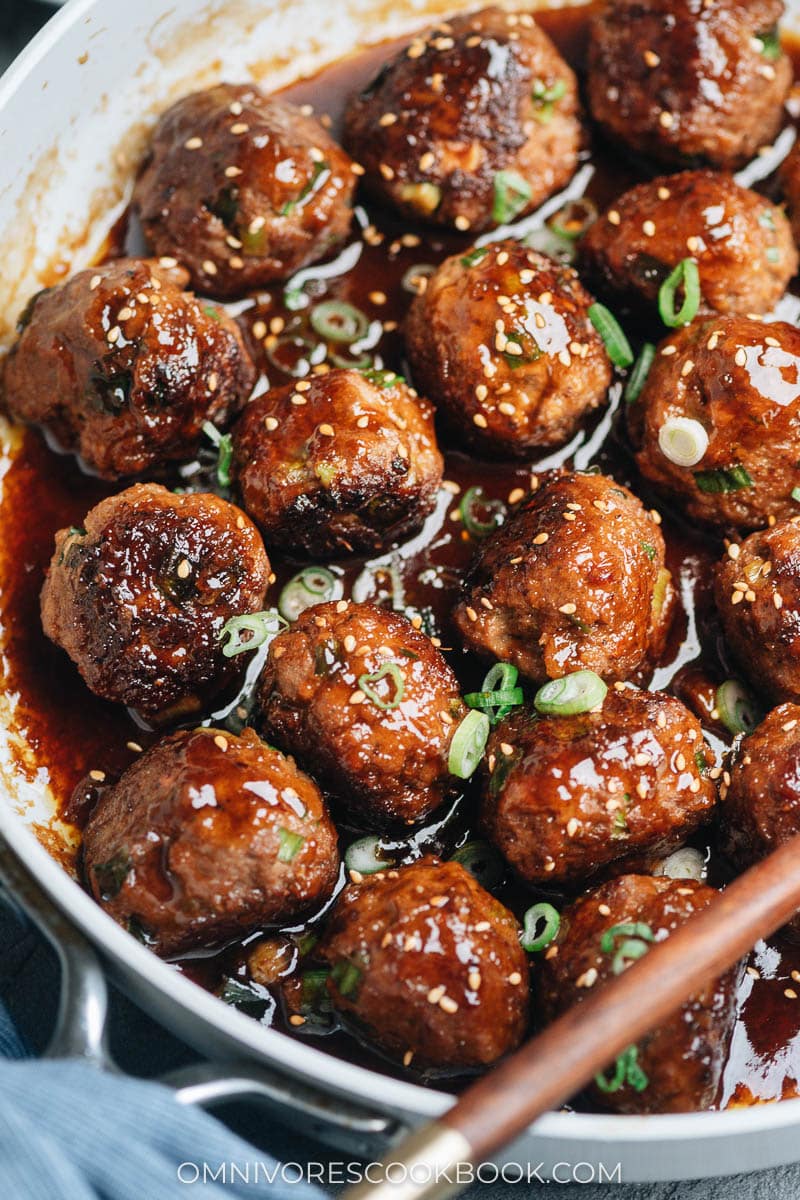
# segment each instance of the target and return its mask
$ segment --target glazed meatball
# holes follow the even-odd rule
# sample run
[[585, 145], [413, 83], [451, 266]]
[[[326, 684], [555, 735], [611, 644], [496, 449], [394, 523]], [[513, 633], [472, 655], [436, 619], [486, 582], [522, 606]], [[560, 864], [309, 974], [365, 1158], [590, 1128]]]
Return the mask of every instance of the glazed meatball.
[[283, 100], [263, 95], [254, 85], [221, 85], [183, 97], [160, 118], [132, 198], [149, 245], [159, 254], [176, 256], [190, 271], [194, 285], [211, 295], [233, 297], [283, 278], [326, 255], [346, 238], [350, 227], [355, 179], [351, 161], [316, 119]]
[[455, 608], [454, 621], [467, 648], [483, 656], [512, 664], [531, 680], [539, 682], [588, 668], [607, 680], [623, 680], [644, 674], [662, 650], [671, 618], [674, 595], [670, 577], [664, 566], [665, 545], [654, 513], [648, 513], [631, 491], [603, 475], [553, 472], [542, 477], [538, 489], [520, 505], [503, 527], [480, 546], [467, 577], [464, 597]]
[[376, 553], [418, 530], [433, 507], [444, 467], [436, 444], [432, 407], [391, 373], [376, 373], [370, 378], [354, 370], [336, 370], [308, 382], [304, 391], [292, 386], [272, 390], [248, 405], [234, 433], [234, 469], [245, 508], [261, 529], [267, 543], [314, 556], [337, 556], [344, 552]]
[[[562, 912], [559, 935], [546, 954], [538, 978], [538, 998], [547, 1019], [552, 1020], [586, 998], [592, 989], [605, 986], [615, 977], [614, 964], [625, 969], [624, 946], [631, 936], [629, 926], [635, 923], [647, 927], [634, 935], [645, 951], [652, 942], [662, 942], [692, 916], [714, 902], [717, 892], [697, 881], [626, 874], [584, 896]], [[640, 1040], [626, 1056], [634, 1071], [625, 1071], [622, 1056], [603, 1073], [604, 1087], [593, 1084], [589, 1093], [594, 1104], [621, 1113], [687, 1112], [708, 1109], [713, 1103], [727, 1055], [736, 1014], [736, 993], [741, 969], [738, 965], [692, 996], [677, 1013]]]
[[548, 197], [566, 185], [576, 169], [582, 138], [576, 77], [529, 14], [508, 14], [493, 6], [475, 14], [460, 16], [416, 39], [385, 66], [365, 91], [353, 98], [346, 114], [345, 144], [365, 168], [368, 188], [407, 216], [475, 232], [538, 208]]
[[613, 373], [603, 342], [587, 316], [593, 301], [570, 267], [559, 265], [516, 240], [506, 240], [447, 260], [430, 280], [425, 291], [414, 300], [406, 323], [406, 346], [416, 386], [438, 404], [461, 439], [477, 451], [495, 456], [529, 458], [537, 450], [560, 446], [574, 434], [588, 414], [604, 402]]
[[641, 299], [654, 305], [663, 282], [681, 261], [689, 257], [697, 263], [701, 288], [701, 312], [769, 313], [781, 297], [799, 264], [788, 220], [780, 208], [735, 182], [731, 176], [700, 169], [640, 184], [620, 197], [608, 211], [591, 226], [580, 244], [584, 266], [601, 291], [620, 295], [632, 305]]
[[[721, 787], [720, 834], [721, 848], [738, 870], [744, 870], [767, 856], [800, 831], [800, 705], [786, 702], [770, 712], [757, 728], [740, 742], [730, 766], [730, 784]], [[790, 922], [789, 931], [800, 938], [800, 913]]]
[[782, 191], [786, 201], [792, 229], [796, 241], [800, 241], [800, 143], [796, 142], [781, 166], [779, 176]]
[[792, 83], [792, 65], [780, 49], [776, 28], [785, 8], [780, 0], [606, 0], [592, 23], [590, 35], [588, 95], [592, 115], [610, 137], [636, 152], [679, 168], [702, 162], [730, 169], [752, 158], [762, 146], [771, 142], [780, 128], [784, 103]]
[[753, 533], [740, 544], [733, 543], [716, 570], [715, 597], [727, 643], [754, 685], [774, 702], [793, 701], [800, 704], [800, 517], [796, 517], [763, 531]]
[[257, 377], [237, 326], [224, 312], [182, 290], [189, 277], [182, 268], [166, 268], [153, 261], [122, 259], [75, 274], [68, 282], [35, 295], [21, 319], [19, 337], [6, 362], [3, 381], [4, 407], [13, 418], [43, 426], [66, 449], [78, 453], [92, 471], [108, 479], [134, 475], [170, 461], [191, 459], [199, 445], [204, 421], [224, 426], [245, 402]]
[[528, 969], [515, 917], [478, 883], [462, 865], [427, 859], [398, 871], [380, 872], [346, 888], [336, 903], [319, 948], [330, 969], [328, 989], [335, 1011], [360, 1034], [390, 1057], [422, 1071], [457, 1073], [485, 1067], [518, 1046], [526, 1030], [528, 1006]]
[[44, 633], [69, 654], [89, 688], [101, 697], [130, 706], [151, 719], [161, 721], [196, 712], [231, 679], [236, 666], [222, 654], [221, 632], [228, 619], [262, 610], [271, 570], [258, 531], [237, 507], [211, 494], [174, 494], [157, 484], [137, 485], [96, 505], [86, 516], [83, 528], [62, 529], [56, 536], [55, 549], [40, 600]]
[[500, 723], [490, 738], [481, 817], [488, 836], [527, 883], [573, 886], [602, 871], [631, 869], [631, 864], [647, 865], [678, 848], [697, 827], [709, 819], [717, 794], [708, 773], [715, 756], [704, 743], [700, 723], [679, 701], [668, 695], [625, 688], [608, 692], [600, 710], [572, 716], [542, 718], [521, 710]]
[[458, 782], [448, 771], [449, 748], [457, 726], [466, 713], [455, 676], [436, 647], [401, 614], [368, 605], [342, 601], [312, 606], [271, 644], [258, 695], [261, 720], [266, 736], [297, 757], [323, 787], [366, 827], [381, 828], [392, 822], [418, 822], [431, 813], [453, 792]]
[[296, 919], [328, 898], [338, 877], [337, 835], [316, 785], [288, 759], [263, 743], [248, 729], [238, 738], [210, 728], [175, 733], [144, 753], [100, 799], [83, 834], [85, 872], [94, 896], [118, 923], [138, 934], [163, 956], [247, 934], [258, 927]]
[[[641, 474], [680, 506], [688, 518], [719, 527], [755, 528], [798, 512], [792, 491], [800, 482], [800, 330], [784, 322], [764, 324], [737, 315], [696, 323], [674, 334], [660, 347], [638, 401], [628, 407], [629, 425]], [[690, 444], [684, 457], [687, 429]]]

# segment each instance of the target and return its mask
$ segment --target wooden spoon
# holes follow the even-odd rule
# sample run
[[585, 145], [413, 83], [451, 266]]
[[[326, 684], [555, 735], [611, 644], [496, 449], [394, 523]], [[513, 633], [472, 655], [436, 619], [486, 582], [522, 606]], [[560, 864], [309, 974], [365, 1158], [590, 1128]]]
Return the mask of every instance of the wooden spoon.
[[386, 1181], [382, 1170], [371, 1173], [382, 1182], [361, 1183], [345, 1192], [347, 1199], [442, 1200], [467, 1186], [441, 1179], [442, 1172], [461, 1163], [480, 1163], [524, 1131], [533, 1120], [568, 1100], [621, 1052], [677, 1010], [683, 1002], [730, 967], [755, 945], [789, 920], [800, 907], [800, 833], [728, 886], [717, 899], [612, 981], [587, 997], [464, 1092], [446, 1114], [402, 1140], [383, 1162], [403, 1165], [406, 1170], [392, 1172], [397, 1182]]

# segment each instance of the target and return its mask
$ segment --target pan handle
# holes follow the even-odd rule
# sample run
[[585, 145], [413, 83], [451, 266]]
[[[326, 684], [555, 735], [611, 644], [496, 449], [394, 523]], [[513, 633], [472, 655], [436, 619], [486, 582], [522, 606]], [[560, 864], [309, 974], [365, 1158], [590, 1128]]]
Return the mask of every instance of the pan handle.
[[108, 990], [105, 976], [97, 956], [87, 940], [67, 919], [46, 894], [30, 871], [23, 865], [0, 832], [0, 880], [12, 901], [29, 917], [53, 947], [58, 957], [61, 973], [59, 1007], [54, 1031], [43, 1058], [77, 1058], [106, 1071], [117, 1071], [107, 1045]]

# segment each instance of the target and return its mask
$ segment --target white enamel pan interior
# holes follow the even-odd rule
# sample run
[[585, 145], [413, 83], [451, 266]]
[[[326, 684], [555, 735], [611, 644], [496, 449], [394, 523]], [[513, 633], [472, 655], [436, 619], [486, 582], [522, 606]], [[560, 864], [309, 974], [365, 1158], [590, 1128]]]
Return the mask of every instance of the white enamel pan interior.
[[[431, 16], [454, 11], [451, 0], [138, 0], [69, 0], [0, 82], [0, 345], [11, 336], [18, 312], [56, 262], [66, 274], [87, 264], [125, 201], [131, 176], [149, 128], [160, 111], [181, 93], [222, 80], [254, 79], [269, 90], [312, 72], [353, 50], [420, 27]], [[336, 1098], [414, 1125], [445, 1110], [450, 1096], [343, 1062], [314, 1047], [265, 1028], [193, 985], [131, 938], [98, 908], [57, 860], [65, 834], [54, 819], [46, 763], [39, 763], [15, 726], [13, 695], [0, 696], [0, 831], [49, 896], [98, 949], [118, 980], [156, 1017], [209, 1056], [275, 1068]], [[719, 1113], [642, 1117], [555, 1113], [542, 1118], [508, 1154], [509, 1161], [543, 1163], [545, 1172], [560, 1162], [621, 1165], [622, 1179], [628, 1182], [710, 1176], [756, 1169], [800, 1159], [800, 1100]], [[3, 473], [14, 455], [14, 433], [6, 430], [0, 467]], [[800, 0], [794, 0], [789, 20], [799, 17]]]

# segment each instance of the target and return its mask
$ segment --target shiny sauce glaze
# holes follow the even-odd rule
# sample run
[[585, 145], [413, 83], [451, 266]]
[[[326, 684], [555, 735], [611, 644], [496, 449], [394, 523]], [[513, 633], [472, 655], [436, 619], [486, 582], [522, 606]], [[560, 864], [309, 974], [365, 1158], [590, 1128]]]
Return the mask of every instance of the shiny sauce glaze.
[[[31, 780], [44, 768], [67, 821], [80, 829], [100, 791], [159, 736], [130, 714], [89, 694], [68, 658], [42, 635], [38, 595], [58, 528], [81, 524], [87, 509], [119, 488], [87, 476], [72, 458], [55, 452], [37, 431], [28, 430], [5, 475], [1, 517], [5, 544], [0, 573], [8, 691], [18, 697], [17, 723], [34, 755], [18, 766]], [[312, 301], [341, 298], [357, 306], [370, 318], [370, 331], [357, 351], [382, 366], [405, 374], [401, 328], [418, 276], [450, 254], [470, 246], [469, 237], [411, 225], [361, 199], [348, 246], [332, 263], [311, 267], [286, 285], [228, 307], [240, 322], [262, 375], [257, 393], [310, 370], [325, 354], [308, 323], [308, 307], [296, 308], [296, 293], [302, 289]], [[476, 543], [461, 522], [459, 506], [467, 488], [480, 486], [487, 499], [503, 503], [528, 485], [531, 471], [556, 465], [595, 466], [629, 485], [646, 503], [654, 500], [637, 476], [619, 416], [623, 376], [612, 385], [609, 403], [565, 449], [526, 465], [480, 462], [459, 452], [446, 452], [445, 489], [420, 535], [378, 560], [331, 563], [342, 595], [399, 606], [422, 615], [424, 628], [439, 638], [466, 692], [478, 684], [486, 669], [459, 650], [448, 618]], [[397, 1074], [397, 1070], [335, 1025], [314, 996], [313, 927], [321, 913], [304, 927], [260, 932], [222, 949], [179, 960], [177, 969], [263, 1022], [316, 1041], [334, 1054]], [[754, 950], [741, 986], [739, 1016], [717, 1104], [722, 1107], [777, 1099], [800, 1094], [800, 949], [779, 936]], [[670, 566], [681, 598], [666, 652], [651, 685], [673, 691], [696, 712], [717, 752], [726, 750], [729, 734], [712, 716], [716, 686], [731, 675], [711, 597], [710, 576], [722, 543], [693, 530], [660, 503]], [[313, 106], [337, 136], [347, 95], [367, 82], [397, 46], [387, 43], [345, 60], [283, 92], [294, 103]], [[410, 862], [428, 850], [447, 855], [473, 836], [474, 804], [470, 790], [416, 833], [384, 838], [385, 855], [396, 863]], [[590, 176], [586, 193], [601, 208], [644, 175], [596, 139], [578, 168]], [[541, 23], [576, 70], [583, 70], [588, 8], [541, 15]], [[238, 732], [247, 718], [247, 696], [263, 660], [263, 651], [253, 656], [242, 691], [222, 698], [205, 722]], [[162, 480], [170, 486], [215, 490], [214, 456], [210, 450]], [[144, 250], [135, 222], [126, 215], [109, 234], [105, 257]], [[519, 914], [540, 896], [505, 876], [492, 889]], [[267, 600], [272, 604], [299, 564], [271, 553], [277, 580]], [[701, 835], [696, 844], [708, 849], [710, 882], [723, 884], [729, 873]], [[350, 829], [334, 810], [343, 847], [364, 831]], [[789, 295], [780, 311], [790, 321], [800, 312], [800, 301]], [[617, 312], [633, 338], [637, 333], [634, 314]], [[302, 1027], [288, 1021], [299, 1009], [308, 1015]], [[269, 975], [282, 977], [272, 988], [256, 982]], [[46, 829], [39, 829], [43, 841], [57, 851]], [[757, 186], [770, 190], [770, 178]]]

